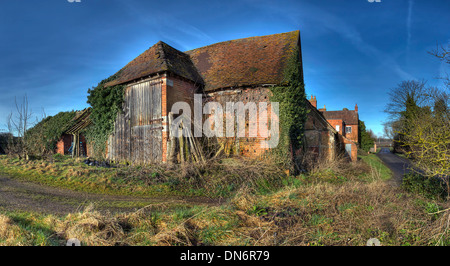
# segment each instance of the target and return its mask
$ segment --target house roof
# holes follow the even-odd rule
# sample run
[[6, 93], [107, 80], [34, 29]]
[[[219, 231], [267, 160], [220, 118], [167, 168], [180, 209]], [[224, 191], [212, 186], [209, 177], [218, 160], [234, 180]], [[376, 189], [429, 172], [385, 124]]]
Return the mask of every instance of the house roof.
[[265, 36], [253, 37], [222, 42], [188, 51], [183, 53], [163, 42], [159, 42], [147, 50], [116, 73], [117, 78], [105, 84], [111, 86], [128, 82], [157, 73], [168, 71], [198, 83], [203, 84], [206, 91], [224, 88], [239, 86], [270, 84], [282, 84], [284, 71], [286, 64], [300, 43], [300, 31], [289, 32]]
[[351, 110], [343, 110], [339, 111], [322, 111], [322, 113], [327, 120], [339, 119], [343, 120], [345, 124], [350, 125], [358, 125], [358, 119], [359, 121], [358, 113], [357, 111]]
[[291, 32], [283, 33], [265, 36], [253, 37], [222, 42], [185, 52], [190, 55], [190, 57], [205, 82], [205, 90], [208, 91], [223, 88], [238, 86], [268, 84], [279, 84], [283, 83], [283, 74], [286, 64], [299, 44], [300, 31], [293, 31]]
[[201, 84], [204, 83], [203, 82], [195, 67], [187, 54], [180, 51], [161, 41], [160, 41], [133, 60], [115, 74], [117, 78], [105, 84], [105, 86], [112, 86], [129, 82], [141, 78], [154, 74], [169, 71], [180, 76]]

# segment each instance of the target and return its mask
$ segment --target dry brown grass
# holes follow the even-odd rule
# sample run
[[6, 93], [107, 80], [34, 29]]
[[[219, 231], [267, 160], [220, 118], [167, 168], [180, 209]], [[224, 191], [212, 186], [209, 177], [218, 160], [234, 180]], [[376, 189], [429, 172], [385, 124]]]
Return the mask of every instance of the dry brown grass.
[[126, 245], [125, 234], [120, 222], [119, 218], [109, 214], [101, 214], [97, 211], [94, 210], [92, 205], [89, 205], [84, 211], [73, 214], [69, 214], [63, 222], [59, 223], [56, 227], [59, 236], [67, 239], [76, 238], [86, 245], [94, 245], [92, 246], [100, 245], [104, 246], [119, 245]]
[[415, 203], [414, 198], [402, 194], [402, 191], [391, 187], [383, 182], [364, 183], [358, 182], [351, 182], [341, 185], [324, 183], [293, 189], [287, 189], [260, 200], [259, 206], [264, 206], [265, 210], [264, 215], [257, 217], [266, 224], [256, 226], [258, 223], [250, 219], [244, 219], [242, 213], [248, 213], [249, 209], [243, 206], [235, 212], [242, 218], [244, 226], [250, 228], [264, 228], [264, 234], [255, 235], [247, 234], [251, 244], [302, 245], [364, 245], [369, 238], [374, 237], [379, 238], [383, 245], [400, 245], [404, 244], [421, 245], [428, 245], [432, 243], [435, 236], [442, 232], [442, 221], [434, 222], [429, 215], [419, 206]]
[[12, 245], [20, 245], [20, 243], [17, 243], [17, 234], [15, 233], [19, 232], [18, 228], [17, 228], [9, 217], [2, 215], [0, 215], [0, 239], [3, 240], [0, 244], [1, 245], [7, 246]]
[[[234, 182], [240, 184], [239, 189], [226, 205], [214, 207], [195, 207], [185, 210], [178, 210], [181, 214], [176, 215], [177, 210], [168, 211], [164, 204], [150, 208], [144, 208], [134, 213], [120, 214], [100, 213], [90, 206], [82, 211], [69, 215], [59, 220], [48, 216], [43, 223], [51, 224], [60, 239], [78, 238], [83, 245], [232, 245], [271, 245], [282, 246], [323, 245], [366, 245], [368, 238], [378, 238], [382, 245], [446, 245], [450, 243], [450, 215], [449, 211], [432, 212], [425, 207], [429, 205], [437, 206], [442, 210], [449, 208], [449, 203], [428, 200], [420, 196], [408, 193], [381, 180], [378, 173], [363, 162], [350, 163], [341, 159], [334, 162], [321, 162], [311, 169], [309, 174], [290, 178], [298, 181], [282, 187], [270, 184], [277, 189], [259, 195], [255, 189], [262, 180], [269, 178], [279, 179], [283, 172], [272, 165], [253, 161], [217, 160], [203, 166], [186, 165], [184, 170], [176, 167], [170, 168], [171, 173], [185, 180], [186, 184], [207, 188], [213, 191], [218, 187]], [[0, 214], [0, 243], [7, 245], [19, 245], [18, 239], [27, 234], [26, 230], [18, 228], [10, 218]], [[163, 180], [168, 172], [159, 168], [154, 168]]]
[[[83, 245], [111, 246], [116, 245], [185, 245], [189, 246], [202, 245], [249, 245], [253, 246], [264, 245], [290, 246], [315, 245], [365, 245], [367, 240], [374, 237], [379, 239], [383, 245], [424, 245], [447, 244], [449, 237], [448, 231], [449, 217], [447, 211], [437, 216], [428, 213], [417, 201], [417, 197], [405, 193], [399, 189], [395, 189], [383, 182], [348, 182], [341, 184], [317, 182], [298, 187], [287, 187], [275, 193], [264, 196], [256, 196], [243, 189], [228, 205], [217, 207], [208, 207], [200, 208], [188, 213], [186, 217], [179, 219], [171, 212], [160, 210], [144, 210], [132, 213], [115, 215], [107, 213], [102, 214], [89, 207], [78, 213], [71, 214], [60, 220], [49, 217], [45, 222], [53, 225], [58, 237], [63, 239], [78, 238]], [[2, 245], [22, 245], [16, 239], [25, 237], [26, 231], [19, 229], [7, 216], [0, 216], [0, 237]]]

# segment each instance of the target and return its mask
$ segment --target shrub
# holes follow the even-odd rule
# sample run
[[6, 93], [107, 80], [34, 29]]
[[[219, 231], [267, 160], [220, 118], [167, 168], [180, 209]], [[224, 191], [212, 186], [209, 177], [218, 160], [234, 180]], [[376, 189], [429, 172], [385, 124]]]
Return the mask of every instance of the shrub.
[[404, 175], [402, 182], [402, 187], [409, 192], [418, 194], [431, 199], [445, 199], [447, 196], [447, 192], [445, 188], [440, 180], [436, 178], [428, 178], [423, 176], [416, 173], [408, 173]]
[[28, 152], [32, 155], [40, 156], [44, 155], [48, 153], [53, 153], [56, 148], [57, 142], [65, 130], [66, 130], [73, 124], [73, 119], [76, 115], [76, 111], [70, 111], [66, 112], [61, 112], [53, 116], [50, 116], [45, 118], [33, 127], [26, 131], [26, 135], [27, 139], [26, 144]]

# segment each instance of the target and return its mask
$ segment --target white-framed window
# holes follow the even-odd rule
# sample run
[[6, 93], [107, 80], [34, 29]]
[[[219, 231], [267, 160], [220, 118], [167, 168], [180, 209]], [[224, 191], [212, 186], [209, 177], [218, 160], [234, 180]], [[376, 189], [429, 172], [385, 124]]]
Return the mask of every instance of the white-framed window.
[[340, 127], [339, 125], [336, 125], [336, 129], [339, 133]]
[[351, 133], [352, 131], [352, 130], [351, 126], [346, 126], [345, 129], [345, 133]]

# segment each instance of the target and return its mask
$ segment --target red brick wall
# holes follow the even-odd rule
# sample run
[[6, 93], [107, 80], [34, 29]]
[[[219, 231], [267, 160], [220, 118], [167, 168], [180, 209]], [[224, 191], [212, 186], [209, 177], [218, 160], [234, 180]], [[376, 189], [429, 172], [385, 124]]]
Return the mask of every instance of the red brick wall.
[[[163, 95], [163, 99], [162, 104], [166, 106], [165, 115], [163, 110], [163, 116], [167, 115], [167, 113], [171, 111], [173, 104], [177, 102], [185, 102], [189, 103], [191, 107], [191, 111], [193, 112], [193, 104], [194, 94], [197, 88], [194, 83], [184, 80], [180, 78], [174, 77], [168, 76], [170, 77], [164, 78], [164, 82], [163, 91], [166, 87], [166, 102]], [[173, 86], [169, 85], [173, 84]]]
[[333, 128], [337, 130], [337, 127], [335, 126], [339, 126], [339, 131], [338, 129], [339, 134], [343, 134], [343, 132], [344, 124], [342, 119], [335, 119], [331, 120], [332, 119], [328, 120], [327, 120]]
[[347, 125], [345, 126], [350, 127], [352, 128], [351, 133], [347, 133], [343, 134], [345, 137], [357, 143], [358, 143], [358, 125]]
[[162, 135], [162, 161], [165, 162], [167, 161], [167, 153], [168, 129], [167, 116], [168, 112], [167, 97], [167, 93], [169, 89], [167, 83], [167, 79], [168, 78], [164, 77], [162, 79], [163, 83], [161, 87], [161, 114], [164, 120], [162, 126], [163, 126]]
[[356, 161], [357, 159], [357, 148], [358, 148], [355, 142], [345, 137], [341, 136], [340, 137], [340, 141], [342, 146], [342, 150], [345, 151], [345, 144], [351, 144], [351, 151], [350, 158], [352, 161]]
[[68, 150], [70, 147], [72, 143], [72, 135], [64, 134], [63, 134], [56, 144], [56, 150], [55, 152], [63, 155], [69, 153]]
[[[341, 138], [341, 141], [343, 145], [348, 144], [352, 144], [352, 148], [351, 161], [355, 161], [357, 157], [357, 147], [356, 143], [358, 143], [358, 126], [356, 125], [346, 125], [343, 121], [342, 119], [330, 119], [326, 121], [328, 121], [336, 130], [336, 125], [339, 125], [339, 134], [343, 136], [345, 138]], [[347, 127], [347, 126], [352, 128], [351, 133], [346, 133], [345, 127]], [[345, 147], [342, 149], [345, 150]]]
[[[241, 102], [245, 105], [249, 102], [254, 102], [256, 105], [259, 113], [259, 102], [268, 102], [268, 112], [270, 115], [270, 100], [269, 100], [271, 93], [269, 88], [265, 87], [256, 87], [252, 88], [240, 88], [232, 89], [216, 92], [208, 93], [207, 101], [212, 101], [220, 103], [222, 106], [224, 114], [223, 137], [218, 139], [219, 143], [223, 146], [226, 154], [235, 155], [239, 155], [249, 157], [258, 157], [264, 154], [268, 149], [261, 146], [261, 141], [267, 139], [262, 136], [259, 131], [256, 133], [257, 137], [250, 137], [248, 115], [248, 111], [246, 111], [246, 118], [245, 127], [246, 137], [226, 137], [226, 127], [225, 118], [226, 102]], [[259, 126], [257, 122], [256, 129], [258, 130]]]
[[[163, 158], [163, 162], [167, 161], [168, 148], [169, 128], [168, 120], [167, 116], [169, 112], [171, 112], [173, 104], [177, 102], [186, 102], [190, 105], [191, 109], [191, 116], [193, 115], [194, 109], [193, 103], [194, 99], [194, 94], [198, 87], [192, 82], [175, 76], [163, 76], [162, 97], [162, 116], [165, 117], [164, 129], [162, 133], [163, 137], [162, 144]], [[192, 130], [193, 133], [193, 127]]]
[[[66, 154], [70, 154], [69, 149], [71, 147], [73, 139], [73, 136], [68, 134], [63, 134], [61, 138], [58, 141], [56, 145], [56, 150], [55, 152], [63, 155]], [[82, 143], [83, 147], [82, 147], [84, 151], [84, 155], [88, 155], [87, 146], [85, 138], [81, 133], [80, 136], [80, 140]]]

